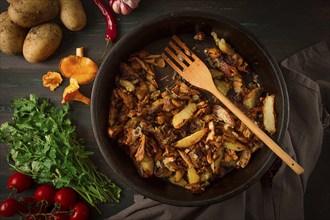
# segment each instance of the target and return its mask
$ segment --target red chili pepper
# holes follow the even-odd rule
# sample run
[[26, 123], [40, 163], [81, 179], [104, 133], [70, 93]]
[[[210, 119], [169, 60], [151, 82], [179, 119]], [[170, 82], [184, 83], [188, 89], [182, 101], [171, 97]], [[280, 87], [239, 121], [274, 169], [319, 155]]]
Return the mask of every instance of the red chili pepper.
[[[115, 41], [117, 36], [117, 29], [116, 22], [115, 18], [110, 10], [111, 9], [104, 4], [101, 0], [93, 0], [94, 2], [105, 17], [106, 21], [106, 37], [105, 39], [107, 43], [106, 48], [107, 49], [109, 43]], [[103, 57], [104, 53], [102, 56]]]

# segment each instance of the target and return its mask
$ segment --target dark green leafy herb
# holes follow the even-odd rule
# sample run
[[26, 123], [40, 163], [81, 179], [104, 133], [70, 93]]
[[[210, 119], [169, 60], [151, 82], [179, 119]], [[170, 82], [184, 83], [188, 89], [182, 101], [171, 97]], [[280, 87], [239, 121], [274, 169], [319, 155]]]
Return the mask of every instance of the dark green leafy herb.
[[64, 104], [63, 109], [56, 108], [46, 99], [41, 99], [35, 95], [30, 95], [29, 99], [21, 98], [15, 99], [11, 102], [14, 108], [13, 121], [3, 123], [0, 128], [0, 141], [10, 145], [10, 150], [7, 156], [7, 160], [10, 166], [16, 170], [30, 176], [39, 183], [53, 183], [56, 188], [71, 187], [93, 206], [99, 203], [118, 202], [121, 190], [103, 174], [99, 172], [89, 158], [92, 152], [84, 150], [83, 140], [78, 138], [75, 132], [75, 127], [67, 115], [69, 106]]

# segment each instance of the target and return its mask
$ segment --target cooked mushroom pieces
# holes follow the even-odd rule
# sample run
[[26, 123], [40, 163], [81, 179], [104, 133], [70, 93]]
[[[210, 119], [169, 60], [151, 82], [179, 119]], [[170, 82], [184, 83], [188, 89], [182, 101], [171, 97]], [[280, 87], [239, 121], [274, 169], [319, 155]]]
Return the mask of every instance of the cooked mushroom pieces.
[[[177, 74], [170, 78], [173, 83], [164, 88], [160, 88], [156, 79], [158, 68], [163, 68], [165, 63], [162, 57], [143, 50], [131, 55], [127, 62], [120, 63], [120, 73], [116, 79], [116, 86], [113, 90], [110, 103], [108, 123], [108, 133], [110, 138], [115, 139], [118, 143], [128, 154], [141, 177], [146, 178], [153, 176], [166, 179], [171, 183], [197, 193], [204, 192], [214, 179], [224, 177], [226, 173], [233, 169], [242, 169], [248, 166], [252, 153], [263, 145], [244, 124], [215, 98], [203, 96], [200, 90], [190, 85]], [[274, 107], [275, 96], [271, 94], [265, 94], [258, 82], [258, 78], [248, 70], [248, 66], [241, 56], [224, 40], [213, 34], [216, 46], [205, 49], [208, 65], [212, 67], [212, 75], [219, 90], [229, 98], [259, 126], [271, 134], [275, 133], [276, 117]]]

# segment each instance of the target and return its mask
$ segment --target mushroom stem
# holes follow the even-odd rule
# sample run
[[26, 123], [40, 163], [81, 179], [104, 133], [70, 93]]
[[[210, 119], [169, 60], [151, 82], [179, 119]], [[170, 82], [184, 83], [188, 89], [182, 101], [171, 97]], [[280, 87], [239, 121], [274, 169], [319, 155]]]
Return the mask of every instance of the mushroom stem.
[[76, 56], [79, 57], [84, 57], [84, 50], [83, 49], [85, 48], [81, 47], [80, 48], [76, 48]]
[[63, 98], [61, 103], [64, 104], [65, 104], [69, 101], [73, 100], [82, 102], [86, 104], [86, 105], [90, 105], [90, 99], [83, 95], [77, 90], [74, 91], [66, 93], [64, 97]]
[[86, 105], [90, 105], [91, 100], [90, 99], [83, 95], [78, 91], [75, 95], [73, 99], [74, 100], [82, 102], [86, 104]]

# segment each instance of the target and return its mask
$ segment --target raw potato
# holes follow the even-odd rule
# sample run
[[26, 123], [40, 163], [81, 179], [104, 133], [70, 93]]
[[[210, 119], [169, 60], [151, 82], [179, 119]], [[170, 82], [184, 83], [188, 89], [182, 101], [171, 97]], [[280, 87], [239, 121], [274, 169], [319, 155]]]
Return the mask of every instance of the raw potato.
[[59, 8], [57, 0], [16, 0], [9, 5], [8, 11], [10, 19], [19, 26], [28, 28], [36, 26], [40, 24], [51, 20], [58, 15]]
[[86, 24], [86, 15], [82, 4], [80, 0], [58, 0], [59, 5], [60, 9], [60, 18], [65, 27], [73, 31], [78, 31], [84, 28]]
[[47, 24], [42, 24], [38, 26], [31, 28], [25, 39], [23, 46], [23, 55], [28, 62], [33, 63], [37, 63], [45, 60], [53, 54], [56, 50], [60, 44], [62, 37], [62, 32], [60, 28], [57, 24], [53, 23], [45, 23]]
[[8, 55], [17, 55], [22, 53], [23, 43], [25, 38], [27, 34], [27, 30], [17, 25], [10, 20], [9, 16], [7, 11], [0, 14], [0, 51]]

